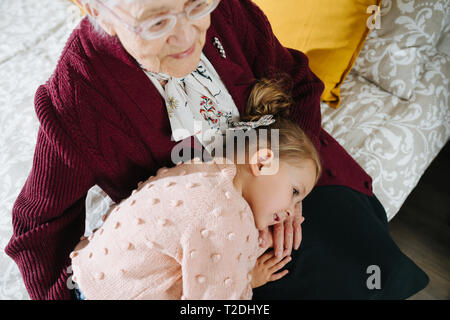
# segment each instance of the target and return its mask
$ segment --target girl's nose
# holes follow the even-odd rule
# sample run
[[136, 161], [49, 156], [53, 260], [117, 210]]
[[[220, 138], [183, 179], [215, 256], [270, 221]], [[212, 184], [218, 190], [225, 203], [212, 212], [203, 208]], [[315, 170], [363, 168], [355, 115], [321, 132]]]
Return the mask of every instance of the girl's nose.
[[283, 221], [289, 218], [291, 214], [292, 213], [288, 210], [287, 210], [283, 212], [281, 218], [282, 222]]

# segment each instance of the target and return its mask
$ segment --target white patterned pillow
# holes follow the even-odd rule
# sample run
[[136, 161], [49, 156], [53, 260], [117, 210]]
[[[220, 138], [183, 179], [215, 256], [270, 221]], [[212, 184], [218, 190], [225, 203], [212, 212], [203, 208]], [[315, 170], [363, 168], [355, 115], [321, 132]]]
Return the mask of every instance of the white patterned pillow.
[[428, 57], [434, 54], [436, 46], [444, 30], [450, 6], [450, 0], [383, 0], [380, 15], [380, 28], [371, 31], [355, 63], [353, 70], [370, 81], [376, 84], [383, 89], [403, 99], [410, 99], [414, 89], [423, 72], [423, 66]]

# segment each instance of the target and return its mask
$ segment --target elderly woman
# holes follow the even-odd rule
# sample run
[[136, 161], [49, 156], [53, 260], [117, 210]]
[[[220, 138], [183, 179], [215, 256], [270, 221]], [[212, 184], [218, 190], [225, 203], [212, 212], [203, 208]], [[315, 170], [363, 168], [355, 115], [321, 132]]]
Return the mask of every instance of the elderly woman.
[[[345, 298], [372, 298], [375, 292], [366, 283], [368, 265], [378, 265], [383, 273], [382, 286], [401, 286], [403, 292], [395, 297], [405, 297], [424, 287], [427, 280], [418, 276], [412, 280], [390, 283], [385, 282], [391, 272], [402, 273], [406, 259], [388, 236], [386, 213], [372, 192], [371, 179], [334, 139], [322, 129], [319, 101], [324, 85], [308, 68], [308, 60], [303, 53], [280, 46], [264, 14], [249, 0], [93, 0], [80, 2], [89, 14], [72, 33], [63, 51], [55, 71], [46, 84], [39, 87], [35, 99], [35, 107], [40, 124], [32, 170], [13, 208], [14, 234], [5, 250], [19, 266], [27, 289], [32, 299], [69, 299], [74, 296], [68, 285], [70, 254], [85, 229], [85, 201], [88, 190], [97, 183], [116, 203], [128, 196], [139, 182], [154, 174], [158, 168], [172, 166], [172, 150], [182, 142], [198, 152], [200, 143], [206, 148], [208, 143], [195, 127], [196, 122], [213, 129], [226, 127], [230, 119], [238, 119], [245, 106], [249, 91], [255, 79], [286, 73], [293, 79], [292, 93], [295, 103], [289, 114], [312, 139], [321, 156], [324, 172], [317, 186], [298, 209], [294, 216], [262, 235], [262, 240], [272, 242], [277, 255], [292, 255], [289, 274], [254, 291], [254, 299]], [[302, 241], [302, 213], [305, 218]]]

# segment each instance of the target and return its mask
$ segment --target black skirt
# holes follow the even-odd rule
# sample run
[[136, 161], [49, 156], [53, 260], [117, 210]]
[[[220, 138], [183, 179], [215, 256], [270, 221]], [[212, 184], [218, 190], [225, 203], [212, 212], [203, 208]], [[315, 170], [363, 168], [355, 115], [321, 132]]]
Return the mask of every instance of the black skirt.
[[343, 186], [321, 186], [314, 189], [303, 202], [303, 214], [305, 221], [302, 225], [302, 241], [298, 250], [292, 252], [292, 261], [285, 266], [290, 272], [284, 277], [253, 290], [253, 300], [326, 299], [405, 299], [423, 289], [429, 283], [429, 278], [412, 260], [402, 253], [390, 236], [386, 212], [377, 198], [368, 196]]

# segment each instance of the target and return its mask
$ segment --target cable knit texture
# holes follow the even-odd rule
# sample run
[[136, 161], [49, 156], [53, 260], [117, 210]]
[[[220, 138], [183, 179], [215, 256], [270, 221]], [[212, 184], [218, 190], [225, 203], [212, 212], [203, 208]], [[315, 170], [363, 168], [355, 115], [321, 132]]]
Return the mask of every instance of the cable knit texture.
[[140, 184], [130, 197], [122, 201], [109, 215], [102, 226], [86, 239], [82, 240], [71, 254], [74, 280], [87, 299], [251, 299], [252, 295], [250, 273], [256, 261], [258, 246], [258, 234], [250, 207], [233, 185], [236, 169], [234, 164], [197, 163], [193, 162], [180, 165], [169, 169], [165, 168], [160, 169], [157, 175]]
[[[16, 262], [23, 276], [26, 287], [32, 299], [71, 299], [71, 293], [67, 285], [70, 262], [69, 255], [83, 233], [85, 225], [85, 200], [88, 190], [97, 183], [116, 203], [128, 197], [137, 184], [156, 172], [157, 168], [173, 166], [170, 152], [176, 144], [171, 138], [170, 124], [163, 99], [138, 64], [124, 49], [117, 38], [97, 35], [88, 20], [84, 19], [71, 35], [62, 53], [55, 71], [46, 84], [38, 88], [35, 99], [35, 107], [40, 126], [32, 169], [26, 182], [14, 205], [12, 215], [14, 233], [5, 251]], [[282, 72], [290, 75], [294, 81], [293, 93], [295, 104], [291, 110], [291, 117], [308, 133], [320, 154], [325, 171], [317, 185], [342, 185], [372, 196], [371, 178], [330, 135], [321, 128], [320, 97], [324, 87], [322, 82], [309, 70], [307, 57], [303, 53], [282, 47], [273, 34], [267, 18], [250, 0], [223, 0], [211, 16], [211, 25], [207, 33], [203, 51], [221, 78], [241, 113], [256, 78], [267, 77], [274, 73]], [[226, 53], [226, 58], [222, 57], [213, 42], [215, 36], [220, 40]]]

